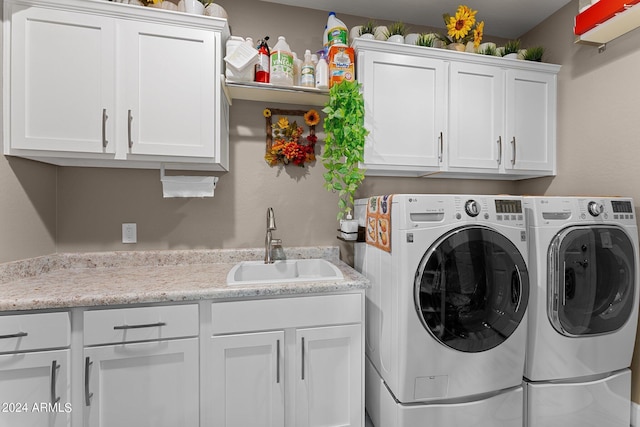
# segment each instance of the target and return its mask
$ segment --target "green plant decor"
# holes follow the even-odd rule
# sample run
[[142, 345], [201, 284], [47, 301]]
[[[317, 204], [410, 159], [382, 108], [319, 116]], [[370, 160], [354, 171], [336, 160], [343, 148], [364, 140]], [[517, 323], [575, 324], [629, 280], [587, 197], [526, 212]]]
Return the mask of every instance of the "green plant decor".
[[520, 40], [510, 40], [505, 44], [504, 49], [503, 56], [505, 56], [508, 54], [514, 53], [518, 53], [520, 49]]
[[360, 28], [359, 35], [368, 34], [374, 34], [375, 28], [377, 25], [375, 21], [373, 20], [369, 20]]
[[405, 36], [406, 35], [408, 31], [406, 26], [403, 22], [397, 21], [399, 22], [394, 22], [387, 27], [388, 31], [387, 32], [388, 36], [399, 35]]
[[359, 168], [359, 163], [363, 162], [365, 137], [368, 133], [364, 126], [364, 101], [361, 91], [361, 85], [356, 81], [349, 81], [345, 80], [332, 86], [329, 92], [329, 100], [323, 111], [326, 115], [323, 123], [325, 135], [325, 144], [322, 162], [326, 170], [324, 174], [325, 183], [324, 187], [329, 191], [338, 192], [339, 196], [338, 205], [338, 220], [342, 219], [345, 215], [351, 211], [354, 203], [354, 195], [359, 185], [364, 179], [364, 170]]
[[480, 53], [485, 55], [492, 56], [498, 56], [496, 47], [491, 45], [489, 46], [488, 46], [482, 51]]
[[416, 45], [426, 47], [434, 47], [435, 42], [439, 39], [438, 38], [435, 34], [429, 34], [423, 33], [418, 36], [417, 42], [416, 40]]
[[524, 58], [525, 60], [541, 62], [542, 61], [542, 57], [544, 53], [544, 47], [542, 46], [533, 46], [535, 47], [528, 48], [524, 54]]

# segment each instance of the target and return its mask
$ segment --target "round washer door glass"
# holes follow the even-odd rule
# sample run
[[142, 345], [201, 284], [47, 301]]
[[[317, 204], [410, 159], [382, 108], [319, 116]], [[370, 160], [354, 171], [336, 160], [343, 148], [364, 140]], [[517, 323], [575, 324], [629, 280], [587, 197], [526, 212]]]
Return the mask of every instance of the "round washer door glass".
[[415, 279], [415, 298], [416, 308], [423, 325], [432, 336], [444, 345], [463, 352], [481, 352], [494, 348], [506, 340], [516, 329], [525, 315], [529, 296], [529, 279], [525, 262], [520, 252], [508, 238], [492, 229], [481, 226], [470, 226], [454, 230], [443, 236], [429, 248], [421, 260]]
[[548, 292], [549, 296], [548, 309], [549, 318], [555, 329], [564, 335], [573, 336], [603, 334], [615, 331], [627, 322], [633, 311], [635, 272], [633, 243], [623, 229], [612, 226], [577, 226], [565, 229], [555, 236], [550, 245], [548, 255]]

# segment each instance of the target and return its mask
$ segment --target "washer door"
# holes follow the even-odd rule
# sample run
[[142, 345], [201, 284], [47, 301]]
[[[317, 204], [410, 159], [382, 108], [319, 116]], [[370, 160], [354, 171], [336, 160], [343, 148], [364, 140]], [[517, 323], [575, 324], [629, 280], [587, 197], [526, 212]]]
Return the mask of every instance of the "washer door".
[[615, 331], [626, 323], [633, 311], [635, 272], [633, 243], [622, 228], [611, 226], [578, 226], [565, 229], [555, 236], [550, 245], [548, 253], [549, 276], [548, 281], [548, 316], [555, 329], [564, 335], [575, 336], [603, 334]]
[[417, 312], [425, 328], [437, 340], [448, 347], [465, 352], [480, 352], [494, 348], [506, 340], [516, 329], [525, 315], [529, 296], [529, 280], [525, 261], [515, 245], [503, 235], [489, 228], [481, 226], [470, 226], [454, 230], [445, 235], [429, 248], [420, 262], [415, 281], [415, 301]]

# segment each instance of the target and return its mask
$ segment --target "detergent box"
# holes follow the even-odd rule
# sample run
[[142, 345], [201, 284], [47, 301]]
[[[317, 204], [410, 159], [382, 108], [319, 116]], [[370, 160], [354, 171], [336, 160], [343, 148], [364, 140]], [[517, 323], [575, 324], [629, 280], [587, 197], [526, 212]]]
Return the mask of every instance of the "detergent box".
[[344, 80], [353, 81], [355, 80], [355, 53], [353, 48], [343, 45], [332, 45], [329, 50], [328, 60], [329, 78], [329, 87]]

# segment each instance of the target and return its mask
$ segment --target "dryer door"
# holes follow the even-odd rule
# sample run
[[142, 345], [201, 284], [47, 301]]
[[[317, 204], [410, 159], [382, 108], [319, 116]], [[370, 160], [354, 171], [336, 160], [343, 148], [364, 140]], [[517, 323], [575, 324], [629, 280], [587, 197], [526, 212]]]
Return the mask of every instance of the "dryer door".
[[565, 229], [555, 236], [551, 243], [548, 253], [548, 316], [555, 329], [564, 335], [575, 336], [603, 334], [615, 331], [623, 326], [631, 316], [633, 309], [635, 276], [634, 249], [631, 240], [622, 228], [611, 226], [578, 226]]
[[436, 340], [449, 347], [464, 352], [481, 352], [496, 347], [507, 339], [516, 329], [525, 315], [529, 296], [529, 280], [525, 261], [516, 246], [502, 234], [483, 226], [471, 226], [453, 230], [443, 236], [428, 249], [420, 262], [415, 281], [415, 301], [417, 312], [424, 326]]

